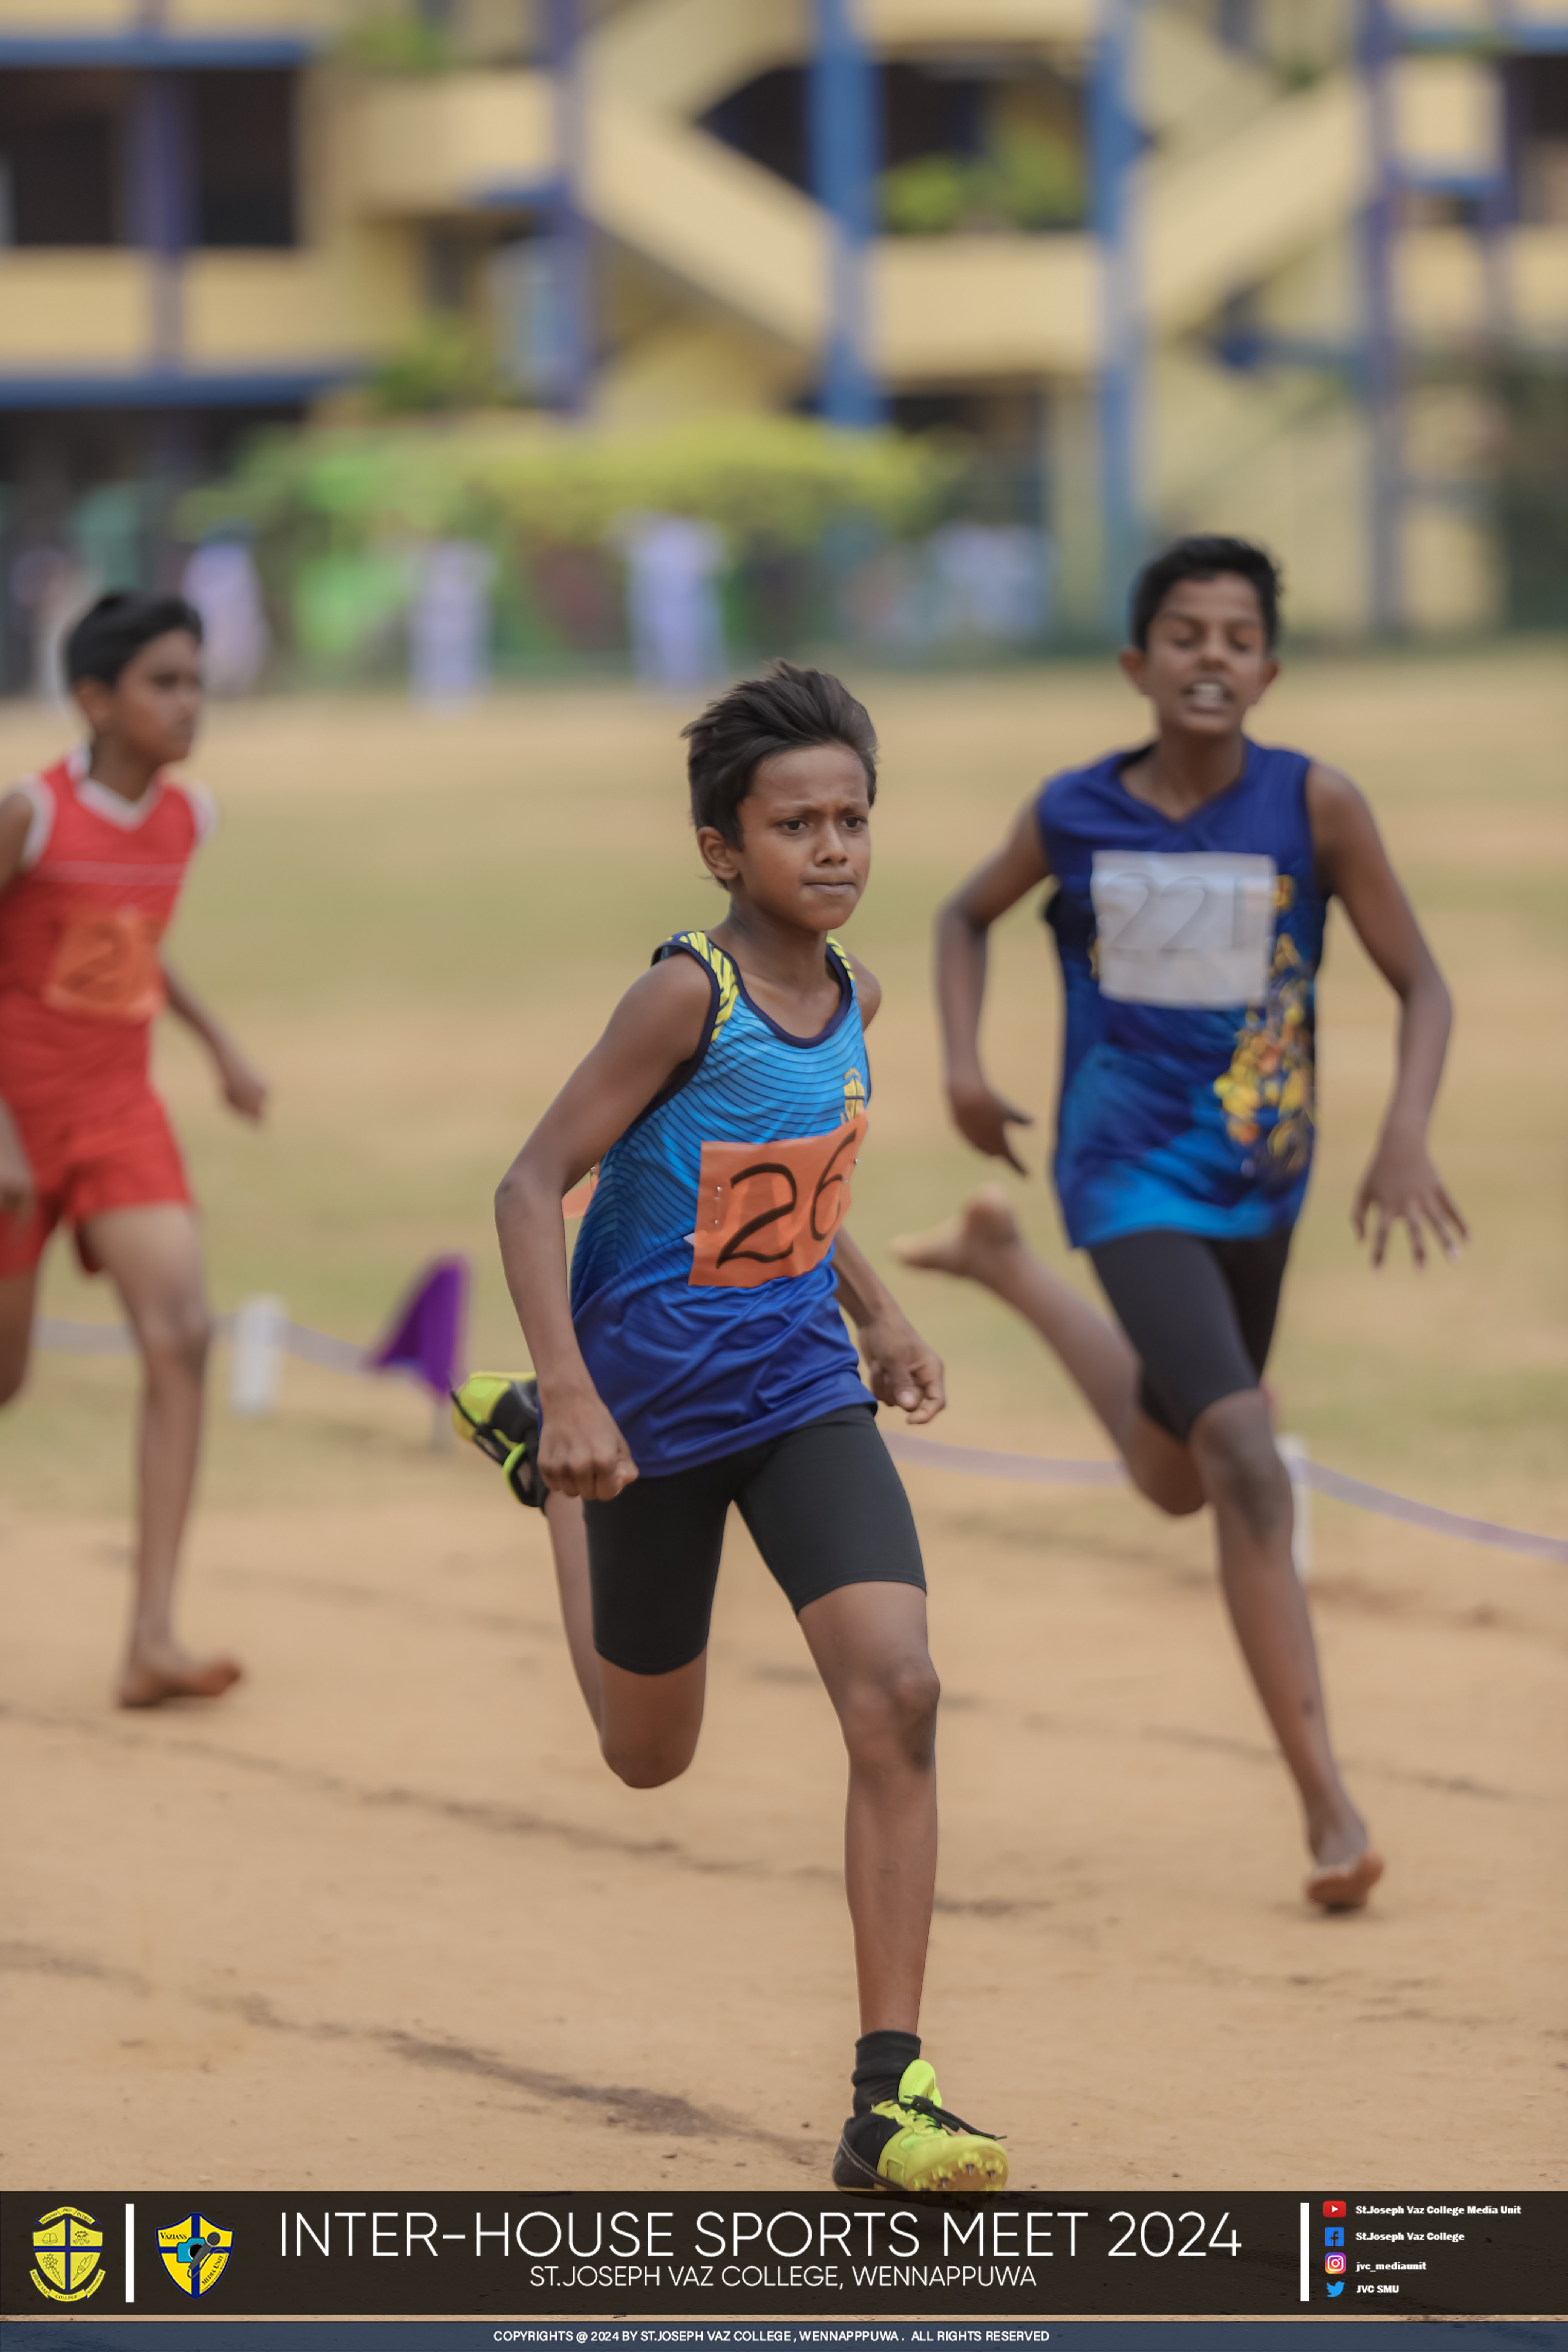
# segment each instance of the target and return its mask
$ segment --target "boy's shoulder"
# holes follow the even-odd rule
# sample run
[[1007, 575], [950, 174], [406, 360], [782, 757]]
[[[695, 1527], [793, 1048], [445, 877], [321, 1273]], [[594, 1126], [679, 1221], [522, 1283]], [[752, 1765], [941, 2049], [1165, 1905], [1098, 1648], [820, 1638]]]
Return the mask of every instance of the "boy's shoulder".
[[1036, 809], [1042, 822], [1059, 822], [1069, 818], [1076, 808], [1087, 807], [1118, 787], [1120, 769], [1138, 755], [1137, 750], [1122, 747], [1108, 751], [1090, 761], [1048, 773], [1036, 792]]

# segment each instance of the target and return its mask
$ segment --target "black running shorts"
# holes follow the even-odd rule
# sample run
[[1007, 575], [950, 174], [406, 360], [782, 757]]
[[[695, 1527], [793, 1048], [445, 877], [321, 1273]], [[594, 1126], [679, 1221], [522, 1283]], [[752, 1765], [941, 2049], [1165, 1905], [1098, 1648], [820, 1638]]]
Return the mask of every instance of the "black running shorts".
[[1216, 1240], [1165, 1228], [1142, 1232], [1093, 1246], [1089, 1253], [1106, 1296], [1142, 1364], [1140, 1408], [1161, 1427], [1184, 1443], [1198, 1415], [1221, 1398], [1258, 1387], [1269, 1352], [1292, 1231], [1289, 1226], [1262, 1237]]
[[666, 1475], [640, 1477], [614, 1500], [584, 1503], [595, 1649], [601, 1657], [627, 1672], [657, 1675], [688, 1664], [706, 1649], [728, 1510], [736, 1504], [766, 1565], [796, 1612], [841, 1586], [884, 1581], [926, 1589], [911, 1508], [868, 1404], [841, 1407], [810, 1423], [720, 1459]]

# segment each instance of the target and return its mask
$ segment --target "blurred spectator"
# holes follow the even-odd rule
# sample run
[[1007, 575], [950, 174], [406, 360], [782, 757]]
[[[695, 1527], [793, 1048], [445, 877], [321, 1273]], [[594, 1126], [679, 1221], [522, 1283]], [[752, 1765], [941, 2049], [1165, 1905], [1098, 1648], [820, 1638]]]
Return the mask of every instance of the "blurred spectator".
[[410, 619], [412, 690], [416, 700], [431, 707], [460, 703], [484, 692], [489, 682], [491, 643], [491, 594], [495, 562], [488, 548], [472, 541], [447, 541], [431, 543], [422, 553]]
[[726, 664], [717, 583], [723, 559], [723, 542], [718, 531], [706, 523], [670, 514], [643, 513], [622, 517], [616, 534], [626, 558], [628, 624], [637, 676], [643, 683], [670, 688], [696, 688], [721, 677]]
[[255, 565], [249, 548], [241, 539], [225, 538], [209, 541], [195, 551], [184, 570], [183, 593], [201, 614], [205, 634], [205, 673], [208, 689], [220, 696], [240, 696], [251, 690], [264, 669], [270, 652], [271, 639]]
[[31, 642], [32, 690], [39, 699], [62, 706], [66, 698], [59, 653], [67, 632], [98, 590], [99, 583], [74, 555], [56, 546], [38, 546], [22, 554], [13, 567], [10, 583], [14, 601], [28, 616]]
[[1003, 646], [1032, 642], [1041, 635], [1047, 618], [1048, 544], [1038, 532], [1021, 525], [1000, 526], [955, 521], [936, 531], [929, 546], [944, 594], [943, 635], [976, 638]]

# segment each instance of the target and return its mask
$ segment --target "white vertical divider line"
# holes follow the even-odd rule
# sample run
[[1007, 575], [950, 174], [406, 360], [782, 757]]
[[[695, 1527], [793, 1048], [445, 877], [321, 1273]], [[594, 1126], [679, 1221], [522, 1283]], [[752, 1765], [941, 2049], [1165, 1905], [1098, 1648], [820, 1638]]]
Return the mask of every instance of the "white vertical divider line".
[[128, 2306], [135, 2302], [135, 2242], [134, 2235], [135, 2206], [133, 2202], [127, 2202], [124, 2210], [125, 2237], [124, 2242], [124, 2300]]
[[1309, 2247], [1310, 2227], [1310, 2204], [1303, 2200], [1300, 2206], [1300, 2259], [1299, 2300], [1304, 2304], [1310, 2301], [1310, 2259]]
[[1311, 1516], [1311, 1489], [1309, 1478], [1310, 1460], [1307, 1441], [1298, 1434], [1280, 1434], [1277, 1439], [1277, 1449], [1289, 1476], [1293, 1507], [1292, 1562], [1300, 1581], [1306, 1582], [1312, 1571]]

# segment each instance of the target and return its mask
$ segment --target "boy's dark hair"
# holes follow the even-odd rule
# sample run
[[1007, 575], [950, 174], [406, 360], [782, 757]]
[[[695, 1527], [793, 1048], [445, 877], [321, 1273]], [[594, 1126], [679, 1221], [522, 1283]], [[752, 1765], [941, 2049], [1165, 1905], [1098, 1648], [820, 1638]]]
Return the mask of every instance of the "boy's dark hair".
[[199, 613], [187, 600], [174, 594], [155, 596], [119, 590], [101, 595], [76, 623], [65, 641], [64, 660], [67, 680], [70, 686], [89, 677], [113, 688], [123, 670], [146, 644], [172, 631], [184, 631], [201, 643], [204, 628]]
[[1146, 651], [1152, 624], [1168, 593], [1180, 582], [1190, 579], [1207, 581], [1222, 574], [1237, 574], [1250, 583], [1258, 597], [1268, 646], [1271, 651], [1278, 637], [1281, 574], [1267, 551], [1244, 539], [1216, 534], [1189, 534], [1175, 541], [1140, 572], [1133, 584], [1130, 603], [1130, 631], [1132, 644]]
[[689, 744], [688, 769], [693, 824], [716, 828], [725, 841], [737, 847], [742, 837], [737, 812], [751, 790], [756, 766], [771, 756], [808, 746], [838, 742], [859, 756], [866, 776], [868, 801], [875, 803], [878, 741], [868, 712], [836, 676], [778, 660], [770, 664], [764, 677], [742, 681], [711, 702], [681, 733]]

